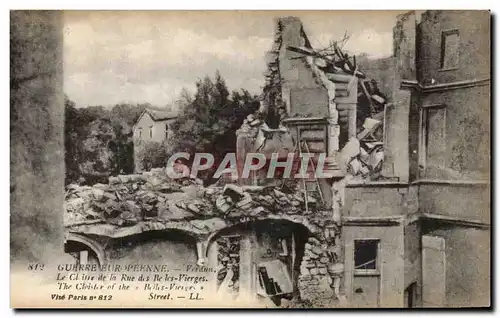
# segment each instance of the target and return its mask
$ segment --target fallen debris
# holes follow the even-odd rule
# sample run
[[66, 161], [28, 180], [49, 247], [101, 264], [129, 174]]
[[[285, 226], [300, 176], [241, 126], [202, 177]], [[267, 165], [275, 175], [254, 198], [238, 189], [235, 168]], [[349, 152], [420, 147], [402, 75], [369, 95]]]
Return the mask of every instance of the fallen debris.
[[[69, 225], [86, 221], [91, 222], [98, 220], [119, 226], [130, 226], [147, 219], [154, 218], [165, 221], [196, 220], [204, 220], [216, 217], [227, 219], [239, 219], [249, 217], [257, 217], [269, 214], [284, 214], [293, 215], [306, 213], [305, 205], [304, 192], [289, 187], [261, 186], [240, 186], [236, 184], [214, 185], [205, 187], [192, 178], [174, 179], [168, 178], [164, 169], [160, 169], [139, 175], [109, 177], [109, 184], [99, 184], [92, 186], [78, 186], [73, 184], [68, 186], [65, 201], [65, 224]], [[327, 208], [320, 204], [320, 199], [308, 194], [309, 207], [319, 211]]]

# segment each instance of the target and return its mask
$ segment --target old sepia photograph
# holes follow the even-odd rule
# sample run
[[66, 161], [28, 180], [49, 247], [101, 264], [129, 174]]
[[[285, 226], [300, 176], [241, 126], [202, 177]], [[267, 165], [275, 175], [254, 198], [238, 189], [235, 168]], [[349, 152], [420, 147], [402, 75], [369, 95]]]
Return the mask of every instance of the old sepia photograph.
[[491, 304], [491, 51], [491, 12], [487, 10], [298, 11], [147, 11], [10, 10], [10, 300], [12, 308], [384, 308], [489, 308]]

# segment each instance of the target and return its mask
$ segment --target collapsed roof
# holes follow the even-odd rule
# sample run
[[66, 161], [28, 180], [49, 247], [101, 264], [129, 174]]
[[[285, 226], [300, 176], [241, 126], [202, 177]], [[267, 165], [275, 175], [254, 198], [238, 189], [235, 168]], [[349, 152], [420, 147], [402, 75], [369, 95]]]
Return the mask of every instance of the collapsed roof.
[[[382, 112], [388, 99], [380, 90], [376, 81], [368, 77], [357, 65], [355, 55], [351, 56], [342, 50], [342, 45], [334, 41], [327, 48], [319, 49], [313, 49], [299, 19], [295, 17], [284, 17], [277, 20], [276, 31], [272, 48], [266, 55], [268, 69], [264, 74], [266, 80], [262, 95], [267, 113], [267, 120], [273, 128], [277, 128], [279, 120], [296, 114], [287, 114], [287, 105], [283, 102], [284, 98], [281, 94], [283, 81], [287, 80], [283, 73], [288, 70], [280, 70], [280, 59], [303, 60], [309, 67], [322, 85], [327, 89], [331, 82], [335, 82], [335, 97], [339, 98], [348, 96], [348, 83], [339, 83], [338, 78], [344, 76], [354, 76], [358, 79], [357, 96], [357, 132], [362, 130], [365, 119]], [[347, 110], [337, 109], [339, 113], [338, 120], [342, 130], [348, 124]], [[283, 54], [284, 49], [294, 54]], [[292, 33], [297, 34], [292, 37]]]

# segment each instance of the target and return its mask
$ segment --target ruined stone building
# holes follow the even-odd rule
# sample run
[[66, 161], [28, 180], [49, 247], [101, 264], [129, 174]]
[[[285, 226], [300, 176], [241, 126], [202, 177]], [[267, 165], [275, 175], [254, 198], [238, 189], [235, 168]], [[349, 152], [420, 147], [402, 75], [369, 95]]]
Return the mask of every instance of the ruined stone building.
[[258, 170], [246, 180], [226, 181], [205, 188], [191, 179], [170, 181], [162, 168], [141, 174], [111, 177], [108, 184], [69, 188], [66, 200], [67, 251], [75, 256], [77, 262], [132, 262], [139, 259], [176, 265], [189, 262], [216, 268], [216, 272], [207, 274], [213, 283], [214, 293], [249, 303], [270, 299], [276, 306], [355, 307], [483, 306], [489, 304], [490, 215], [489, 178], [489, 35], [490, 21], [488, 12], [427, 11], [417, 20], [414, 11], [398, 17], [394, 30], [394, 45], [392, 89], [387, 92], [388, 82], [380, 83], [339, 47], [333, 46], [330, 53], [322, 53], [312, 47], [298, 17], [276, 19], [276, 35], [266, 59], [269, 67], [259, 112], [249, 115], [237, 133], [237, 157], [239, 161], [251, 152], [264, 153], [269, 159], [275, 152], [282, 160], [299, 149], [313, 154], [313, 163], [322, 154], [326, 154], [324, 170], [330, 173], [330, 178], [316, 179], [320, 190], [311, 191], [309, 182], [271, 179]]

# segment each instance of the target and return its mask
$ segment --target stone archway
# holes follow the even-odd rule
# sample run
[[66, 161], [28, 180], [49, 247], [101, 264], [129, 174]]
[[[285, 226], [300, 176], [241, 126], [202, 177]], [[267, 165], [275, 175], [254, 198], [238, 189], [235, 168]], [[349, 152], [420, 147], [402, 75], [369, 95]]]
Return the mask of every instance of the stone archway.
[[308, 239], [314, 236], [317, 231], [315, 226], [297, 218], [293, 220], [271, 216], [265, 218], [248, 220], [244, 222], [239, 222], [211, 234], [207, 240], [209, 245], [209, 265], [217, 268], [217, 293], [225, 293], [228, 288], [231, 297], [246, 301], [252, 301], [265, 298], [279, 305], [281, 300], [285, 298], [290, 299], [299, 293], [297, 283], [300, 272], [300, 265]]
[[[75, 233], [67, 233], [65, 240], [65, 245], [64, 243], [65, 252], [71, 254], [77, 259], [79, 264], [87, 263], [89, 257], [96, 260], [99, 266], [106, 262], [105, 252], [103, 247], [97, 242], [87, 237], [87, 236]], [[77, 255], [73, 255], [74, 253], [78, 253]]]
[[196, 236], [189, 232], [178, 229], [163, 229], [161, 230], [154, 230], [148, 231], [113, 239], [108, 245], [109, 255], [109, 259], [116, 263], [138, 263], [146, 260], [150, 263], [157, 263], [166, 264], [175, 269], [181, 270], [188, 264], [196, 264], [197, 260], [196, 244], [197, 240]]
[[283, 214], [279, 215], [275, 214], [269, 214], [264, 217], [253, 218], [249, 218], [243, 221], [236, 222], [228, 225], [216, 231], [214, 231], [208, 235], [206, 241], [209, 246], [217, 236], [229, 229], [245, 225], [246, 224], [264, 221], [280, 221], [289, 222], [298, 226], [303, 226], [308, 231], [310, 235], [319, 239], [321, 235], [321, 228], [314, 224], [310, 222], [306, 216], [298, 215], [289, 215]]
[[[342, 253], [338, 226], [330, 222], [319, 223], [306, 216], [281, 214], [277, 215], [271, 214], [261, 218], [249, 218], [232, 224], [212, 233], [207, 239], [209, 254], [210, 266], [218, 267], [218, 285], [221, 286], [226, 277], [224, 271], [229, 272], [227, 264], [234, 262], [238, 269], [238, 273], [232, 283], [228, 284], [229, 287], [237, 285], [232, 291], [239, 295], [246, 291], [246, 295], [242, 296], [250, 299], [258, 294], [273, 300], [277, 306], [283, 301], [287, 302], [298, 298], [315, 303], [315, 306], [324, 307], [338, 306], [341, 278], [343, 274]], [[260, 294], [256, 285], [260, 283], [257, 271], [262, 264], [273, 275], [278, 271], [276, 265], [287, 269], [280, 271], [288, 272], [292, 282], [292, 292], [269, 296], [268, 292]], [[284, 238], [291, 234], [294, 240], [288, 239], [282, 247], [283, 255], [271, 249], [269, 255], [271, 259], [261, 256], [268, 250], [260, 237], [260, 232], [279, 239], [283, 228], [288, 228], [288, 234], [284, 231]], [[224, 255], [218, 249], [219, 239], [227, 237], [239, 251], [233, 261], [230, 255]], [[278, 260], [284, 262], [286, 266], [279, 264]], [[266, 263], [275, 260], [273, 264]], [[282, 277], [276, 280], [283, 281]], [[226, 269], [219, 273], [225, 266]]]

